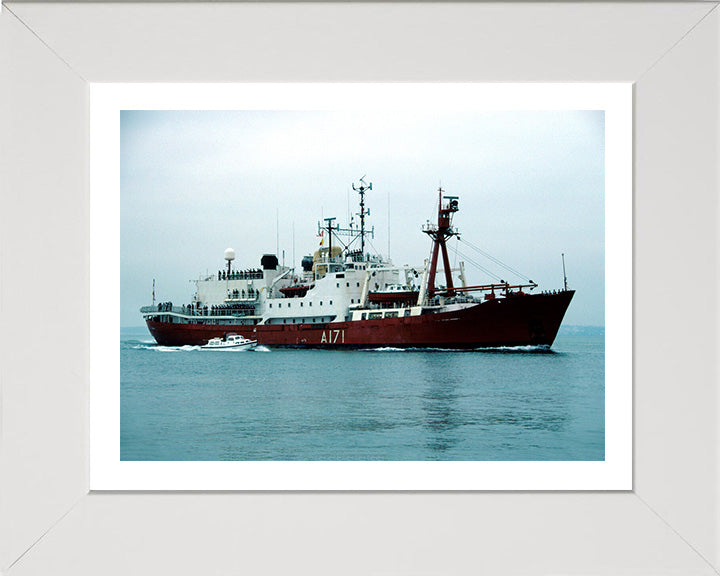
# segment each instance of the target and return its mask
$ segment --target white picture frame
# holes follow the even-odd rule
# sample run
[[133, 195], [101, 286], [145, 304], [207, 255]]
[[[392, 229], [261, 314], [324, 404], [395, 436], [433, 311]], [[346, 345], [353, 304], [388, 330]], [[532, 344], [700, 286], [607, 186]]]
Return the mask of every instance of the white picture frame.
[[[0, 568], [10, 574], [246, 570], [276, 573], [455, 573], [478, 569], [497, 573], [714, 574], [720, 564], [718, 525], [716, 349], [717, 341], [716, 145], [717, 141], [718, 15], [715, 2], [622, 4], [298, 5], [210, 5], [7, 4], [0, 17], [1, 69], [12, 90], [3, 94], [3, 129], [2, 304], [3, 503]], [[383, 81], [628, 81], [635, 83], [635, 279], [634, 490], [620, 493], [290, 493], [152, 494], [88, 493], [88, 309], [88, 199], [87, 126], [88, 82], [167, 81], [310, 81]], [[692, 271], [690, 291], [657, 278], [670, 263]], [[39, 331], [55, 344], [39, 357], [23, 339]], [[55, 299], [45, 303], [46, 279], [70, 276], [75, 282], [51, 282]], [[44, 261], [45, 249], [64, 255]], [[374, 30], [375, 42], [364, 42], [366, 30]], [[264, 48], [246, 56], [253, 44]]]

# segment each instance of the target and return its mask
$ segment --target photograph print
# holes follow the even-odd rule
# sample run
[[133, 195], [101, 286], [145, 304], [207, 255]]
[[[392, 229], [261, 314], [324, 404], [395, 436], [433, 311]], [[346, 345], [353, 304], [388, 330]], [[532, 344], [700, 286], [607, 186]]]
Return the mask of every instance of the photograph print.
[[121, 110], [120, 115], [120, 461], [603, 461], [605, 457], [605, 110], [457, 110], [440, 106], [423, 110]]

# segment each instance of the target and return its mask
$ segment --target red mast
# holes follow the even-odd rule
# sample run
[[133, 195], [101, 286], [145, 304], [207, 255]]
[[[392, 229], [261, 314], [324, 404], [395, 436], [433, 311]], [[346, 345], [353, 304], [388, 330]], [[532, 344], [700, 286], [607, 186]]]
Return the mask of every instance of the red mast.
[[429, 272], [427, 289], [428, 293], [428, 297], [432, 298], [436, 292], [435, 283], [435, 279], [437, 268], [438, 252], [442, 249], [443, 265], [445, 274], [447, 291], [445, 291], [446, 295], [451, 296], [454, 294], [452, 276], [446, 244], [446, 240], [458, 234], [456, 230], [452, 227], [452, 215], [458, 211], [458, 197], [452, 196], [447, 196], [443, 197], [443, 190], [440, 186], [438, 190], [439, 194], [438, 213], [438, 220], [437, 225], [429, 224], [422, 230], [433, 239], [433, 249]]

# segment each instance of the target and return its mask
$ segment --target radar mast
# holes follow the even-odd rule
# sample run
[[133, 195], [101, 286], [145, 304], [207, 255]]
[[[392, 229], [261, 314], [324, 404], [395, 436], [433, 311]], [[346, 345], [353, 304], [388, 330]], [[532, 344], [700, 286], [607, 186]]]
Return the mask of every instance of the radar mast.
[[444, 190], [439, 186], [438, 217], [437, 224], [428, 224], [423, 228], [423, 232], [429, 235], [433, 241], [433, 248], [429, 272], [427, 291], [430, 298], [434, 296], [436, 292], [435, 280], [437, 269], [439, 251], [442, 251], [443, 264], [446, 282], [446, 295], [451, 296], [455, 294], [446, 243], [448, 238], [458, 235], [457, 231], [452, 225], [452, 215], [458, 211], [458, 197], [443, 195]]
[[360, 178], [358, 187], [357, 188], [353, 182], [352, 188], [360, 194], [360, 227], [361, 253], [364, 254], [365, 250], [365, 216], [370, 214], [369, 210], [365, 211], [364, 197], [366, 192], [372, 189], [372, 183], [367, 183], [364, 181], [365, 175]]

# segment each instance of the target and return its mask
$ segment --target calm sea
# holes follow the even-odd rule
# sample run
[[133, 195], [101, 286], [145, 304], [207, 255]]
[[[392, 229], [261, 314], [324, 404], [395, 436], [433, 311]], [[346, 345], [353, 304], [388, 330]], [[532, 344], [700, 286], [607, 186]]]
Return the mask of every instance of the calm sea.
[[169, 348], [156, 345], [145, 328], [121, 330], [121, 460], [604, 460], [604, 332], [599, 328], [563, 327], [551, 351], [530, 348], [459, 352], [382, 349], [362, 351], [257, 349], [253, 351], [203, 351], [196, 347]]

